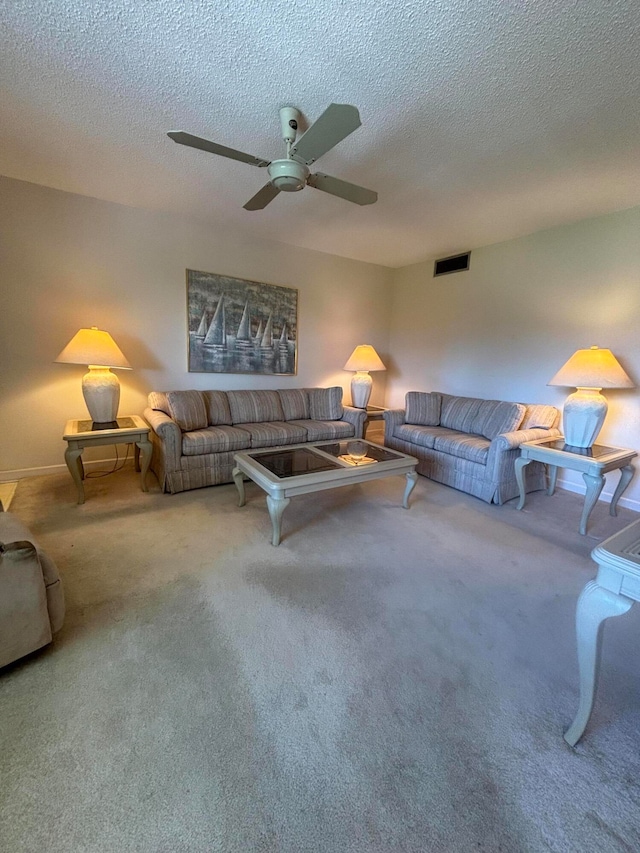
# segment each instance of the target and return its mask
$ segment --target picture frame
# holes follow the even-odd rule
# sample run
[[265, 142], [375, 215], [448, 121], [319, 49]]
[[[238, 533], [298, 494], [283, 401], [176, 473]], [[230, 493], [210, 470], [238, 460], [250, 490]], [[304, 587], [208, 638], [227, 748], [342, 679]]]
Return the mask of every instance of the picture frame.
[[244, 373], [262, 375], [297, 375], [298, 316], [298, 289], [290, 287], [243, 279], [221, 274], [187, 269], [188, 372], [231, 373]]

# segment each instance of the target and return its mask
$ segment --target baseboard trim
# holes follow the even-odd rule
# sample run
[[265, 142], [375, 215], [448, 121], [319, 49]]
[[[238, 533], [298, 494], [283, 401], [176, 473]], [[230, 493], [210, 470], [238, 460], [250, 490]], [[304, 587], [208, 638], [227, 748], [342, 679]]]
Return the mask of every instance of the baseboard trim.
[[[66, 464], [62, 463], [56, 465], [0, 471], [0, 483], [16, 481], [25, 478], [61, 473], [65, 472], [69, 474]], [[83, 466], [86, 471], [92, 471], [100, 468], [106, 465], [113, 466], [115, 462], [122, 463], [124, 458], [111, 457], [103, 459], [87, 461], [83, 460]], [[129, 460], [133, 460], [132, 453]]]
[[[562, 478], [558, 478], [557, 486], [565, 490], [577, 494], [584, 495], [584, 488], [579, 484], [570, 482]], [[622, 496], [619, 501], [618, 506], [627, 508], [633, 511], [640, 512], [640, 501]], [[613, 491], [608, 491], [605, 486], [599, 498], [600, 502], [610, 503], [613, 496]]]

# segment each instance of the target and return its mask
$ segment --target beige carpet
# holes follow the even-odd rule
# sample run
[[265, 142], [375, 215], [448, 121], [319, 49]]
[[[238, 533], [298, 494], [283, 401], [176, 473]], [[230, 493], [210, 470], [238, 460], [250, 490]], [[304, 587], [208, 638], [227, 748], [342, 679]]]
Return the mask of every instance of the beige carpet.
[[589, 538], [576, 533], [582, 499], [569, 493], [531, 495], [525, 512], [491, 505], [420, 478], [408, 512], [400, 507], [404, 480], [395, 478], [294, 499], [284, 515], [282, 546], [270, 547], [270, 525], [262, 492], [248, 484], [248, 505], [240, 510], [232, 484], [171, 496], [141, 492], [131, 468], [86, 482], [87, 502], [79, 507], [67, 474], [21, 481], [11, 509], [31, 527], [61, 568], [68, 604], [67, 623], [52, 646], [0, 672], [1, 849], [5, 852], [83, 851], [343, 853], [347, 851], [478, 851], [583, 853], [640, 850], [640, 616], [635, 611], [606, 625], [601, 689], [587, 734], [574, 752], [561, 739], [578, 705], [573, 617], [577, 595], [595, 571], [588, 554], [595, 544], [636, 518], [629, 510], [611, 519], [604, 503], [595, 508]]

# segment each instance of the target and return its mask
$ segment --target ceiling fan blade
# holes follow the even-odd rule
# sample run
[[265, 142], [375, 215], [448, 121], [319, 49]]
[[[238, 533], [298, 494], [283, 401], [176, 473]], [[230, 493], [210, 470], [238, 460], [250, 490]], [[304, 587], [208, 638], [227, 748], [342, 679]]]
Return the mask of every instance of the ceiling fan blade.
[[273, 184], [267, 183], [242, 207], [249, 211], [260, 210], [266, 207], [280, 192]]
[[307, 184], [322, 191], [339, 197], [359, 205], [368, 205], [376, 202], [378, 197], [376, 192], [322, 173], [316, 173], [310, 175], [307, 180]]
[[354, 105], [332, 103], [291, 148], [291, 155], [308, 165], [314, 162], [354, 131], [361, 125], [359, 111]]
[[265, 160], [225, 146], [218, 144], [183, 131], [172, 131], [167, 134], [171, 139], [180, 144], [191, 147], [222, 156], [252, 165], [262, 167], [268, 166], [270, 162]]

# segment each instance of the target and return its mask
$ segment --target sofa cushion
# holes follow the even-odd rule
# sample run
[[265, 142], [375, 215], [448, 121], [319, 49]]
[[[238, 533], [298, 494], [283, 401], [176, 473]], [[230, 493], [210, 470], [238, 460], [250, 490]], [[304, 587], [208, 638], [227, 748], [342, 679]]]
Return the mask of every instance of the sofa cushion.
[[239, 424], [247, 423], [251, 424], [275, 421], [284, 421], [284, 414], [278, 393], [272, 390], [242, 390], [227, 392], [230, 409], [232, 424]]
[[314, 420], [338, 420], [342, 418], [343, 412], [342, 400], [343, 390], [340, 386], [336, 386], [329, 388], [313, 388], [308, 390], [310, 418]]
[[194, 390], [186, 391], [172, 391], [167, 394], [167, 399], [171, 417], [175, 420], [183, 431], [188, 431], [205, 428], [208, 424], [207, 413], [204, 400], [201, 392]]
[[435, 438], [434, 449], [462, 459], [486, 465], [490, 445], [490, 441], [486, 438], [461, 432], [451, 432], [450, 430], [449, 434], [441, 434]]
[[207, 390], [202, 392], [207, 413], [208, 425], [212, 426], [231, 425], [232, 423], [230, 408], [226, 392], [215, 390]]
[[290, 421], [306, 419], [310, 418], [308, 392], [304, 389], [286, 389], [277, 391], [279, 396], [284, 414], [284, 421]]
[[206, 428], [183, 433], [182, 440], [182, 454], [186, 456], [196, 456], [206, 454], [247, 449], [251, 447], [251, 436], [247, 431], [238, 427], [228, 426], [212, 426]]
[[503, 433], [510, 432], [518, 428], [525, 414], [526, 406], [518, 403], [485, 400], [481, 402], [478, 411], [471, 424], [468, 432], [485, 437], [490, 440]]
[[320, 441], [334, 439], [353, 437], [355, 433], [354, 426], [346, 421], [341, 420], [323, 421], [307, 419], [307, 420], [290, 421], [289, 424], [301, 427], [306, 431], [306, 441]]
[[152, 409], [163, 412], [169, 416], [171, 416], [169, 405], [166, 392], [150, 392], [148, 396], [148, 406]]
[[442, 397], [441, 393], [435, 392], [430, 393], [413, 391], [407, 393], [405, 397], [405, 421], [407, 424], [427, 426], [436, 426], [440, 424], [440, 420]]
[[440, 419], [440, 425], [444, 427], [466, 433], [471, 433], [471, 426], [480, 406], [483, 401], [476, 398], [469, 398], [442, 394], [442, 401]]
[[539, 404], [527, 405], [525, 416], [519, 428], [523, 430], [535, 428], [543, 428], [548, 429], [553, 427], [556, 423], [559, 414], [558, 409], [551, 405]]
[[242, 426], [243, 431], [247, 431], [251, 439], [251, 448], [257, 448], [302, 443], [307, 440], [307, 431], [302, 427], [283, 422], [264, 422], [262, 423], [248, 423]]

